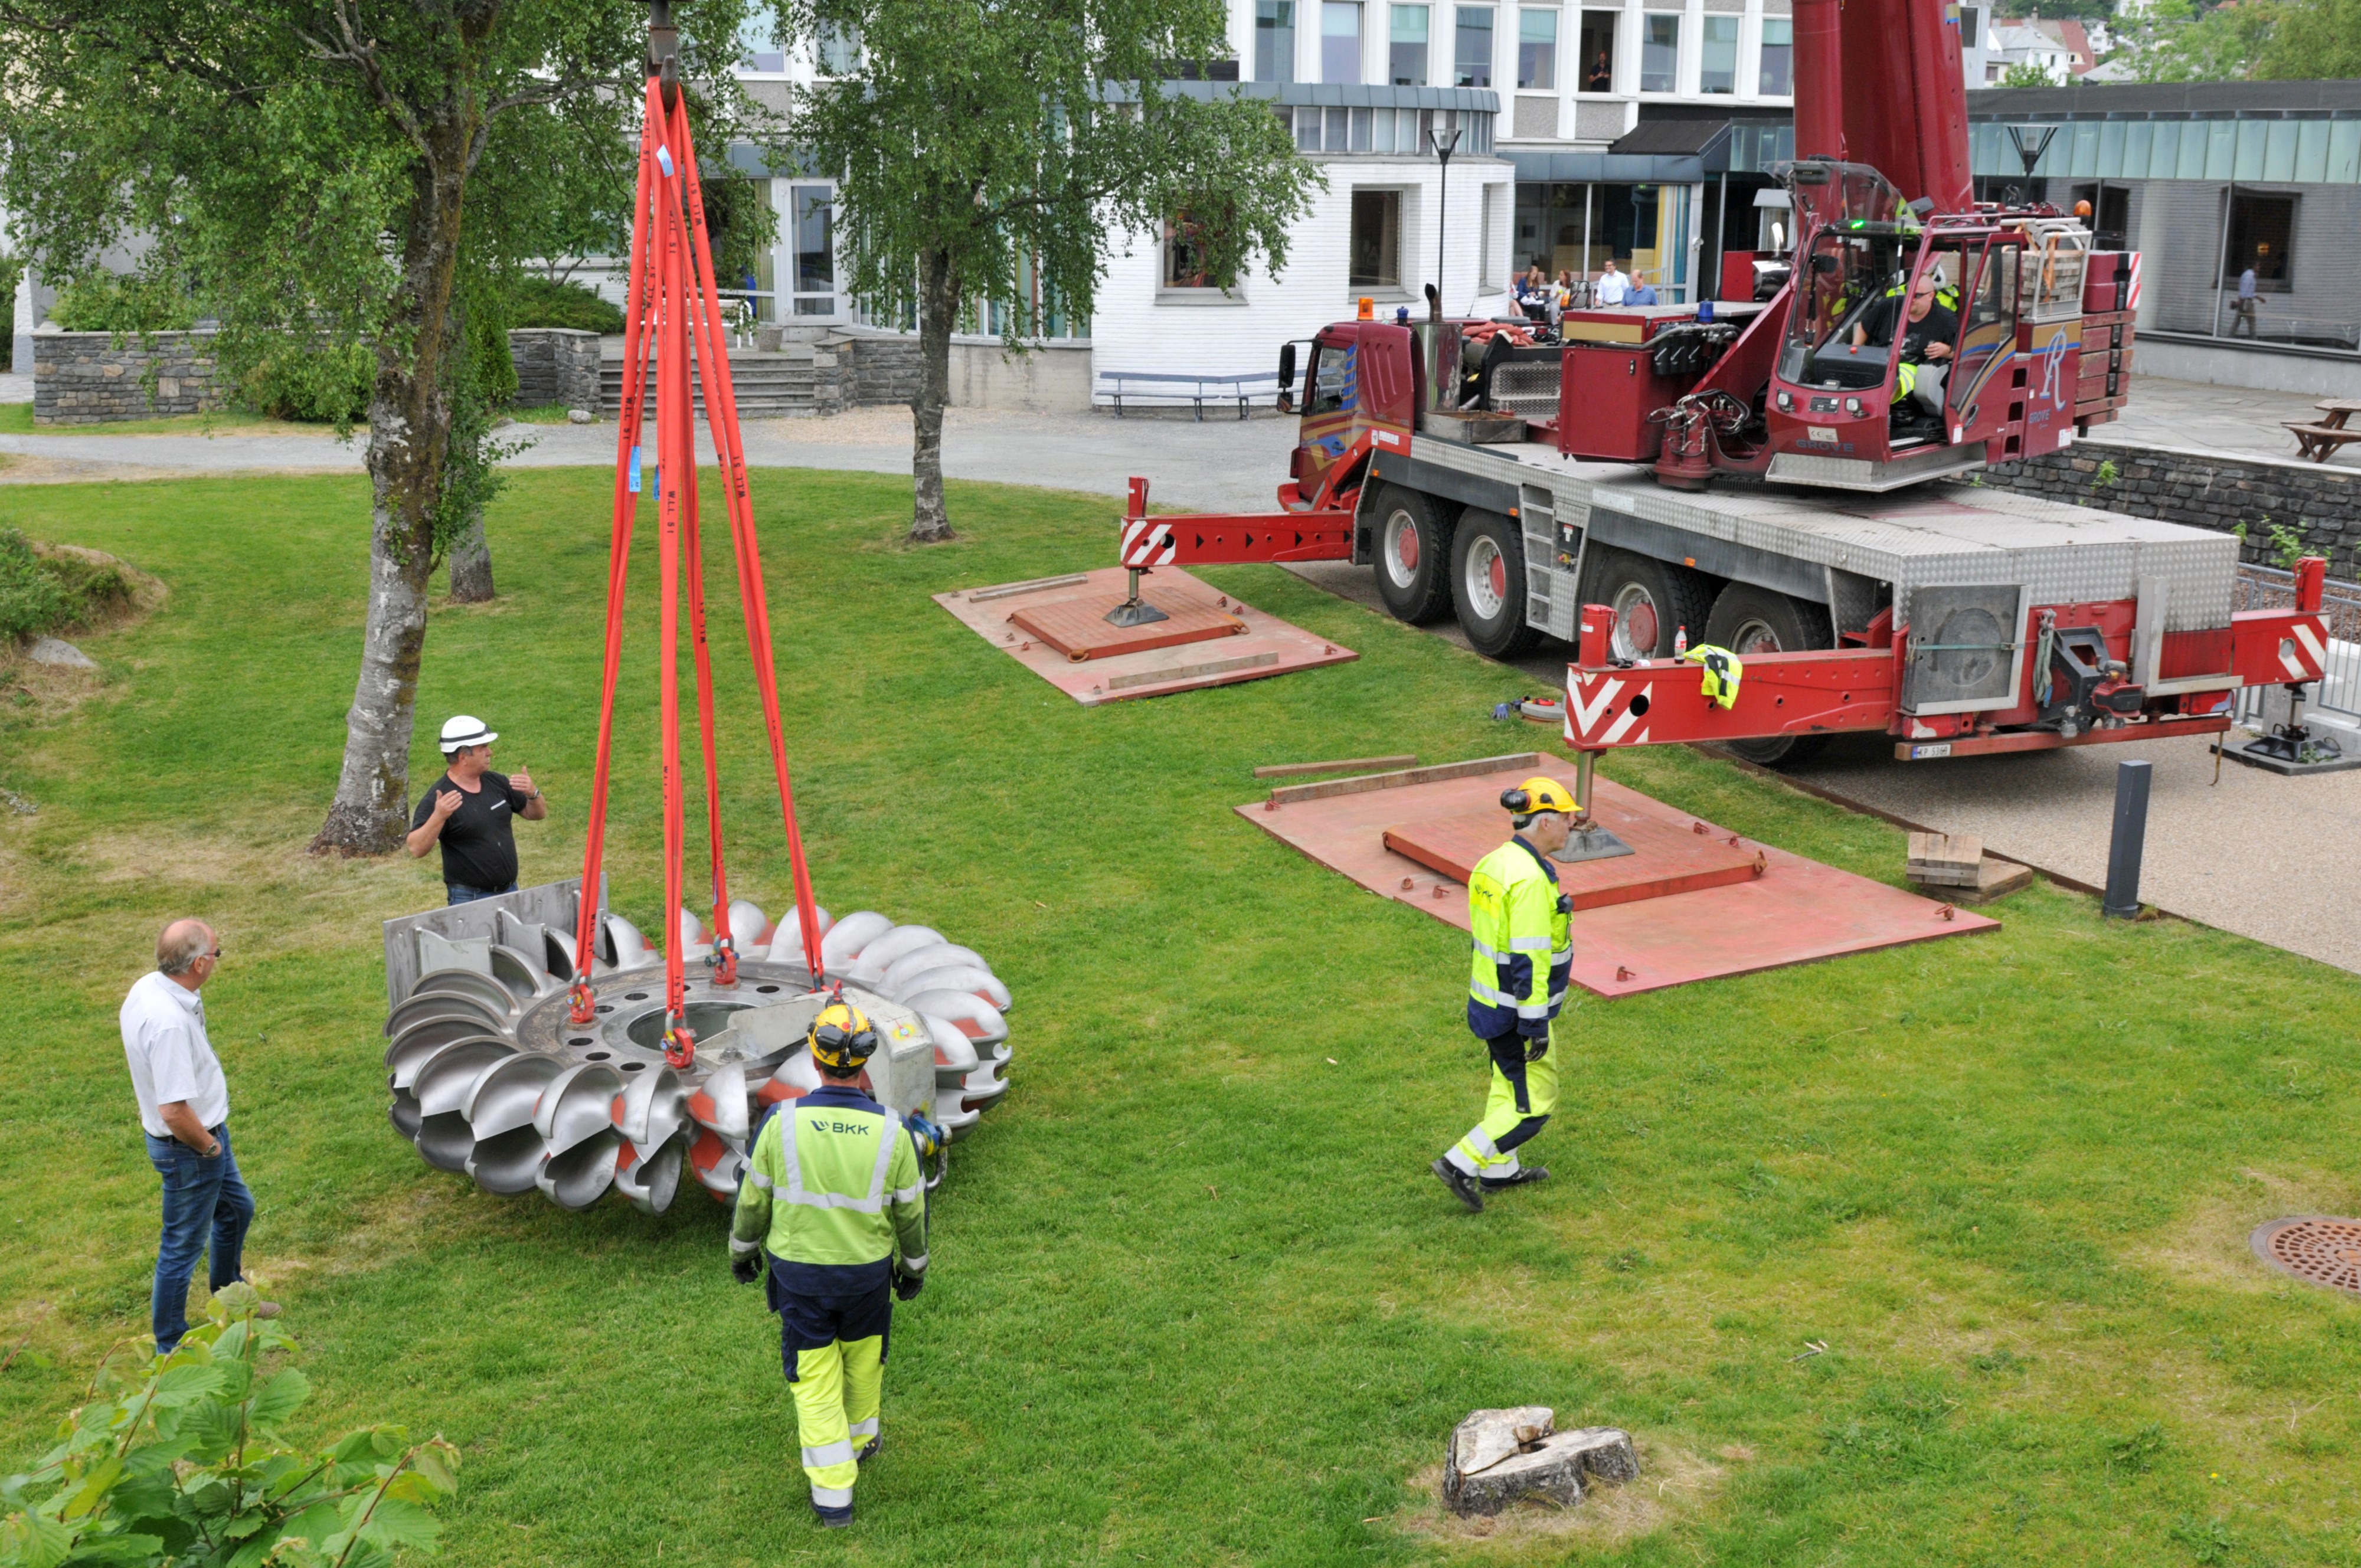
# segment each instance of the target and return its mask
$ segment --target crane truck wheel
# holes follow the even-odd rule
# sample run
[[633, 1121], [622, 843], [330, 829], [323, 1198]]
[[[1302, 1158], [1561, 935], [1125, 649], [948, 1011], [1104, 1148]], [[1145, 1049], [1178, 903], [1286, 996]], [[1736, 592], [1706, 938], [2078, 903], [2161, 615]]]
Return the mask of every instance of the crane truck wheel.
[[1677, 639], [1684, 628], [1691, 643], [1699, 642], [1714, 598], [1706, 580], [1692, 569], [1611, 547], [1596, 547], [1590, 552], [1585, 571], [1580, 603], [1606, 605], [1613, 613], [1609, 649], [1617, 659], [1672, 658]]
[[1393, 616], [1409, 624], [1425, 624], [1440, 619], [1451, 607], [1449, 566], [1453, 529], [1450, 514], [1433, 499], [1420, 492], [1389, 484], [1381, 486], [1374, 499], [1377, 585], [1381, 600]]
[[[1706, 622], [1704, 641], [1733, 651], [1743, 660], [1753, 654], [1832, 648], [1835, 643], [1830, 621], [1825, 608], [1752, 585], [1732, 582], [1719, 596]], [[1730, 750], [1745, 760], [1767, 767], [1786, 767], [1807, 761], [1826, 748], [1825, 735], [1730, 741]]]
[[1540, 635], [1528, 623], [1524, 554], [1521, 531], [1512, 521], [1495, 513], [1472, 508], [1463, 512], [1452, 541], [1450, 584], [1458, 622], [1475, 651], [1495, 660], [1510, 660], [1530, 650]]

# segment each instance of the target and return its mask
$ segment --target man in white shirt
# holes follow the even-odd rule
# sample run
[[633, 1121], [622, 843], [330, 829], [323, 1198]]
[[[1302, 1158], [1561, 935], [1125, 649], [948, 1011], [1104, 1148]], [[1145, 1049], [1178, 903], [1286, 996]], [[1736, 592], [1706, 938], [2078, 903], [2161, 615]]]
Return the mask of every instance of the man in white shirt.
[[1595, 298], [1598, 303], [1604, 306], [1617, 306], [1625, 303], [1629, 294], [1630, 280], [1619, 268], [1615, 259], [1610, 258], [1596, 286]]
[[[163, 1180], [162, 1232], [150, 1305], [157, 1354], [169, 1354], [186, 1332], [186, 1296], [197, 1257], [210, 1250], [209, 1287], [216, 1292], [242, 1277], [242, 1244], [257, 1209], [230, 1149], [226, 1080], [208, 1041], [200, 987], [216, 970], [222, 950], [212, 930], [200, 921], [181, 918], [167, 926], [157, 942], [156, 970], [135, 982], [120, 1012], [121, 1032], [149, 1157]], [[264, 1302], [254, 1315], [273, 1318], [280, 1309]]]

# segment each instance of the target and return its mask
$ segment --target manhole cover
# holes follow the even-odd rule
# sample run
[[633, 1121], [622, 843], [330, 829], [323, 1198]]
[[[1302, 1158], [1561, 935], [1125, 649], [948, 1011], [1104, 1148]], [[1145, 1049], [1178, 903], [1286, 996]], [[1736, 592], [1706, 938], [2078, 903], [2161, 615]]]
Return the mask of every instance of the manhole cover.
[[2252, 1232], [2249, 1242], [2257, 1255], [2274, 1267], [2302, 1279], [2361, 1296], [2361, 1220], [2326, 1217], [2305, 1217], [2268, 1222]]

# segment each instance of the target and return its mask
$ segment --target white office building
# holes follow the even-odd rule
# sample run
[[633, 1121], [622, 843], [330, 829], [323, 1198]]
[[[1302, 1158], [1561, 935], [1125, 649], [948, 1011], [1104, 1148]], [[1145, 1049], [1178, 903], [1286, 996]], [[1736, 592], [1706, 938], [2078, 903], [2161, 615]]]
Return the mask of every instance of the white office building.
[[[1532, 264], [1593, 280], [1611, 256], [1668, 302], [1718, 295], [1726, 257], [1767, 248], [1784, 206], [1766, 170], [1791, 152], [1793, 36], [1789, 0], [1631, 0], [1614, 5], [1341, 0], [1230, 0], [1231, 58], [1175, 92], [1244, 92], [1268, 102], [1328, 184], [1291, 236], [1286, 267], [1252, 272], [1228, 291], [1211, 288], [1196, 267], [1185, 214], [1174, 214], [1159, 232], [1108, 236], [1106, 269], [1091, 320], [1056, 320], [1052, 356], [1087, 356], [1091, 370], [1236, 374], [1269, 368], [1279, 344], [1352, 313], [1363, 298], [1381, 315], [1423, 308], [1423, 287], [1436, 282], [1451, 313], [1506, 313], [1512, 273]], [[758, 316], [793, 327], [894, 326], [865, 321], [832, 257], [831, 190], [826, 180], [772, 178], [769, 190], [780, 215], [780, 242], [752, 287]], [[783, 108], [798, 84], [850, 58], [837, 49], [826, 61], [811, 52], [752, 54], [743, 80], [758, 98]], [[987, 302], [973, 313], [971, 349], [990, 344], [1000, 313]], [[1459, 137], [1446, 170], [1432, 149], [1436, 133]], [[741, 166], [763, 173], [741, 148]]]

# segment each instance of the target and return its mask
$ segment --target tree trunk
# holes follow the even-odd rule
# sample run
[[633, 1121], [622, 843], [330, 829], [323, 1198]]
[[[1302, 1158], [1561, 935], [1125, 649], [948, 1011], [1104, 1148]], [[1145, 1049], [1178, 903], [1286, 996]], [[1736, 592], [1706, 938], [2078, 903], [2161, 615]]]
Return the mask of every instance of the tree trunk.
[[443, 359], [456, 348], [453, 303], [470, 122], [455, 115], [434, 124], [429, 135], [437, 143], [413, 177], [401, 288], [380, 350], [370, 407], [367, 464], [374, 488], [369, 588], [362, 657], [336, 796], [311, 851], [356, 855], [389, 853], [401, 843], [408, 828], [407, 765], [426, 628], [427, 583], [435, 563], [435, 521], [441, 506], [453, 411]]
[[467, 533], [454, 548], [449, 558], [450, 597], [456, 603], [487, 603], [495, 598], [491, 564], [481, 508], [477, 508], [471, 515]]
[[914, 520], [909, 540], [920, 543], [942, 543], [955, 538], [944, 503], [941, 456], [943, 418], [948, 394], [948, 356], [961, 293], [946, 251], [929, 250], [921, 254], [919, 318], [921, 379], [914, 404]]

